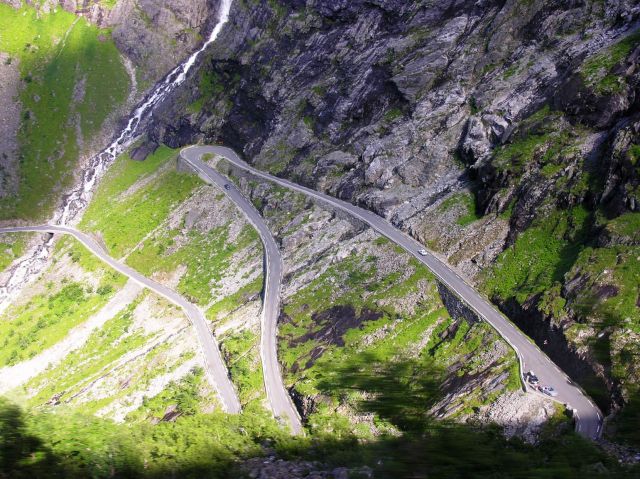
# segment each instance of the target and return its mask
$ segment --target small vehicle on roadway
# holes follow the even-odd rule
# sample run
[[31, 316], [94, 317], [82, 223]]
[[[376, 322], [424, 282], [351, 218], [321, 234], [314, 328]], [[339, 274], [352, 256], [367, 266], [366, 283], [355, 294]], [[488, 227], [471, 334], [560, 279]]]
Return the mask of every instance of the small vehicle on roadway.
[[224, 189], [226, 190], [230, 190], [230, 184], [226, 183], [225, 185], [224, 183]]
[[421, 256], [427, 256], [428, 252], [424, 249], [419, 249], [418, 252]]
[[558, 394], [556, 390], [553, 387], [549, 386], [544, 386], [539, 390], [543, 393], [551, 397], [556, 397]]
[[537, 386], [539, 384], [539, 380], [538, 378], [533, 371], [529, 371], [529, 372], [525, 374], [525, 378], [529, 384], [533, 386]]

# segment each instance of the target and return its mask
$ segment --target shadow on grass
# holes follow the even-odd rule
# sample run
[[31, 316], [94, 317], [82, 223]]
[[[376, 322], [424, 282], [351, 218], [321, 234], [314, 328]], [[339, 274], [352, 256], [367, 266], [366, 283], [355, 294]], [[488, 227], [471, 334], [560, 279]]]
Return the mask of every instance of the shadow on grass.
[[325, 439], [325, 444], [315, 444], [321, 452], [317, 458], [334, 463], [357, 463], [359, 459], [376, 466], [377, 477], [446, 478], [489, 477], [602, 477], [614, 472], [619, 477], [633, 473], [625, 470], [591, 443], [576, 435], [568, 429], [551, 425], [542, 431], [540, 444], [533, 446], [518, 439], [506, 440], [497, 427], [483, 427], [433, 419], [427, 412], [441, 397], [440, 385], [445, 373], [427, 360], [413, 359], [394, 362], [380, 362], [365, 353], [347, 367], [341, 369], [322, 381], [319, 388], [325, 392], [340, 395], [362, 393], [357, 408], [362, 412], [371, 412], [393, 424], [402, 433], [394, 437], [381, 437], [367, 443], [353, 441], [348, 450], [344, 444], [331, 444], [331, 439]]
[[356, 403], [360, 411], [373, 413], [382, 419], [388, 421], [401, 431], [412, 433], [421, 433], [429, 429], [432, 424], [428, 411], [441, 397], [440, 386], [444, 379], [444, 372], [428, 359], [413, 359], [393, 361], [382, 361], [370, 353], [362, 353], [352, 359], [349, 364], [323, 377], [317, 386], [324, 394], [336, 396], [343, 396], [353, 393], [364, 393]]
[[426, 360], [379, 361], [373, 355], [357, 355], [351, 364], [333, 371], [321, 381], [321, 390], [340, 397], [350, 397], [360, 413], [371, 413], [395, 426], [399, 432], [364, 441], [352, 435], [323, 432], [310, 434], [305, 438], [290, 438], [266, 414], [249, 411], [235, 417], [219, 413], [182, 417], [173, 423], [123, 425], [92, 417], [58, 414], [28, 414], [5, 401], [0, 401], [0, 478], [80, 477], [113, 478], [211, 478], [244, 477], [239, 464], [245, 459], [265, 455], [265, 445], [284, 459], [319, 461], [328, 471], [337, 466], [356, 467], [366, 465], [374, 469], [374, 478], [543, 478], [638, 477], [638, 470], [625, 469], [593, 445], [572, 433], [562, 429], [545, 431], [542, 442], [535, 447], [518, 440], [506, 440], [495, 427], [485, 428], [432, 419], [426, 412], [440, 397], [439, 387], [443, 372]]
[[640, 389], [636, 389], [629, 396], [628, 400], [619, 414], [617, 415], [608, 429], [612, 439], [628, 445], [640, 451]]
[[27, 431], [24, 423], [22, 411], [15, 405], [2, 401], [0, 405], [0, 477], [28, 477], [38, 476], [48, 471], [58, 473], [57, 459], [51, 451], [45, 447], [40, 439]]
[[560, 250], [557, 263], [553, 265], [553, 271], [551, 277], [553, 282], [563, 283], [565, 275], [574, 265], [583, 249], [594, 236], [595, 219], [593, 213], [589, 213], [585, 219], [576, 219], [574, 215], [569, 212], [568, 217], [569, 226], [564, 238], [567, 242]]

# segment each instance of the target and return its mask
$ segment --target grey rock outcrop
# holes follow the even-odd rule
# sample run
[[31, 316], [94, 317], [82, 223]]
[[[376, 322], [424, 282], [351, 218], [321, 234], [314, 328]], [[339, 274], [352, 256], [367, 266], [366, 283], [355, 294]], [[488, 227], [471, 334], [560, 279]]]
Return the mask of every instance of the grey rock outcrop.
[[[460, 2], [450, 6], [392, 1], [340, 3], [317, 1], [303, 7], [295, 2], [282, 2], [283, 10], [272, 10], [266, 1], [253, 8], [236, 1], [232, 11], [233, 24], [226, 28], [201, 70], [211, 72], [215, 94], [204, 98], [204, 106], [198, 114], [187, 114], [182, 107], [206, 93], [198, 77], [166, 106], [154, 134], [157, 140], [167, 136], [174, 142], [171, 132], [183, 130], [185, 119], [201, 132], [183, 139], [220, 140], [243, 151], [256, 164], [366, 206], [410, 231], [419, 230], [440, 197], [461, 190], [470, 172], [453, 159], [456, 155], [479, 168], [491, 155], [495, 147], [509, 140], [521, 120], [548, 102], [561, 102], [563, 88], [580, 93], [571, 87], [581, 60], [624, 35], [631, 19], [638, 18], [638, 7], [622, 3], [602, 9], [590, 1], [588, 7], [554, 2]], [[331, 164], [327, 156], [339, 150], [352, 156], [348, 166]], [[630, 98], [615, 103], [618, 116], [631, 108]], [[482, 206], [494, 210], [503, 208], [506, 201], [487, 201]]]

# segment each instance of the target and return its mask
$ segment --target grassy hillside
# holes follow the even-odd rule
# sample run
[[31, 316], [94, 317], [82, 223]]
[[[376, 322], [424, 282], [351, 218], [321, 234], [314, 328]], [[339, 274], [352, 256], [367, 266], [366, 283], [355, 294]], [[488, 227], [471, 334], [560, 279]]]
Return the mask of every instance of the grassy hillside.
[[[606, 162], [591, 169], [579, 146], [591, 132], [582, 126], [569, 124], [563, 114], [545, 107], [527, 119], [518, 135], [507, 145], [494, 152], [493, 165], [508, 176], [497, 196], [510, 194], [515, 185], [524, 191], [504, 214], [511, 217], [511, 226], [523, 224], [513, 231], [513, 241], [479, 277], [481, 285], [490, 297], [509, 311], [527, 328], [538, 333], [540, 342], [551, 343], [555, 334], [563, 334], [562, 345], [548, 348], [561, 359], [569, 357], [569, 352], [557, 353], [568, 344], [569, 349], [591, 365], [594, 372], [577, 380], [607, 410], [612, 400], [630, 405], [630, 417], [637, 417], [637, 398], [640, 391], [640, 370], [633, 359], [640, 355], [640, 297], [638, 286], [640, 279], [639, 213], [616, 208], [616, 203], [594, 203], [593, 198], [603, 198], [608, 174]], [[620, 143], [607, 154], [619, 164], [620, 176], [630, 183], [619, 190], [633, 196], [637, 173], [636, 156], [637, 133], [619, 134]], [[626, 55], [639, 38], [635, 34], [619, 45], [620, 52], [608, 51], [592, 58], [585, 64], [592, 83], [603, 82], [598, 88], [605, 90], [623, 85], [602, 75], [613, 65], [606, 55]], [[629, 431], [619, 436], [621, 420], [618, 426], [608, 429], [614, 438], [640, 445], [640, 436]], [[540, 319], [558, 327], [549, 329]], [[548, 184], [541, 186], [541, 175], [545, 177]]]
[[[278, 334], [279, 355], [287, 387], [293, 390], [310, 430], [317, 434], [353, 435], [365, 439], [396, 430], [383, 415], [371, 409], [364, 398], [393, 389], [408, 395], [413, 381], [429, 381], [439, 389], [431, 404], [423, 403], [423, 417], [439, 415], [465, 420], [499, 395], [519, 388], [518, 368], [515, 356], [486, 324], [469, 324], [463, 320], [450, 317], [440, 298], [433, 275], [423, 266], [389, 241], [308, 200], [304, 196], [267, 183], [260, 183], [248, 178], [233, 178], [264, 216], [281, 245], [285, 269], [282, 309]], [[384, 384], [376, 379], [379, 369], [396, 367], [398, 385]], [[358, 386], [349, 383], [352, 373], [364, 382]]]
[[[220, 192], [202, 182], [196, 175], [175, 172], [177, 152], [163, 146], [143, 162], [132, 161], [126, 154], [120, 157], [102, 181], [81, 222], [80, 227], [100, 235], [111, 254], [116, 257], [126, 257], [126, 263], [146, 275], [159, 277], [175, 274], [182, 266], [177, 290], [195, 302], [204, 306], [222, 301], [233, 301], [234, 290], [222, 296], [214, 293], [226, 275], [245, 269], [248, 263], [259, 260], [260, 252], [257, 233], [247, 225], [233, 227], [232, 218], [239, 218], [239, 214]], [[260, 290], [261, 284], [253, 271], [246, 271], [253, 283], [249, 289], [237, 293], [243, 296]], [[225, 215], [216, 214], [217, 208], [223, 208]], [[215, 310], [223, 309], [225, 304], [219, 304]], [[207, 215], [217, 215], [208, 220]]]
[[0, 216], [4, 218], [44, 218], [50, 214], [58, 194], [70, 185], [79, 156], [83, 151], [83, 145], [93, 140], [107, 117], [128, 98], [129, 78], [108, 30], [100, 30], [90, 25], [83, 19], [59, 9], [47, 14], [38, 14], [30, 7], [15, 9], [5, 4], [0, 4], [0, 50], [9, 54], [10, 61], [17, 61], [20, 70], [22, 115], [19, 133], [19, 167], [20, 183], [17, 197], [4, 198], [0, 202]]
[[111, 254], [122, 258], [133, 268], [170, 286], [206, 311], [216, 327], [235, 316], [238, 324], [221, 337], [221, 347], [243, 404], [255, 403], [258, 410], [264, 398], [264, 391], [258, 345], [259, 293], [262, 289], [262, 251], [257, 234], [244, 220], [233, 204], [215, 188], [205, 184], [195, 175], [175, 171], [177, 151], [162, 146], [143, 162], [132, 161], [126, 154], [121, 156], [103, 179], [81, 222], [81, 227], [101, 237]]
[[20, 257], [24, 253], [29, 239], [31, 235], [28, 233], [15, 233], [13, 234], [9, 234], [3, 235], [3, 240], [0, 244], [0, 271], [4, 271], [14, 260]]
[[196, 187], [202, 183], [196, 176], [177, 173], [171, 160], [175, 160], [177, 153], [167, 147], [163, 147], [143, 162], [132, 161], [126, 154], [120, 157], [100, 184], [94, 198], [84, 215], [80, 226], [92, 231], [100, 233], [110, 254], [118, 258], [130, 251], [148, 234], [165, 221], [169, 212], [190, 196]]
[[[217, 398], [212, 387], [200, 371], [202, 363], [197, 339], [187, 319], [179, 309], [165, 300], [147, 292], [109, 268], [71, 237], [62, 237], [57, 242], [50, 267], [0, 316], [0, 385], [3, 394], [8, 394], [25, 406], [36, 408], [55, 406], [58, 411], [78, 410], [121, 420], [146, 421], [158, 416], [157, 421], [168, 415], [191, 415], [200, 411], [212, 411], [218, 407]], [[165, 389], [174, 391], [179, 400], [177, 410], [171, 410], [177, 397], [164, 394]], [[21, 241], [14, 235], [3, 235], [2, 242]], [[190, 372], [195, 376], [189, 389], [185, 387]]]
[[[380, 394], [388, 394], [401, 403], [405, 397], [415, 394], [414, 387], [429, 384], [430, 394], [421, 404], [419, 413], [423, 420], [434, 415], [440, 401], [446, 396], [443, 415], [464, 418], [474, 414], [474, 409], [493, 400], [502, 393], [519, 389], [518, 365], [514, 353], [504, 346], [490, 327], [484, 323], [470, 324], [462, 319], [451, 318], [439, 297], [434, 276], [422, 265], [383, 238], [358, 244], [364, 251], [353, 250], [352, 254], [337, 262], [285, 302], [280, 333], [280, 355], [290, 382], [299, 394], [315, 399], [308, 418], [311, 428], [320, 431], [341, 430], [367, 437], [394, 430], [397, 426], [373, 407], [368, 398]], [[493, 389], [485, 390], [483, 384], [487, 378], [496, 378]], [[380, 377], [381, 370], [393, 371], [388, 378]]]
[[[565, 417], [549, 423], [537, 448], [505, 439], [495, 430], [433, 418], [445, 396], [450, 416], [465, 417], [494, 397], [476, 386], [486, 379], [500, 386], [493, 392], [517, 388], [514, 357], [487, 326], [453, 319], [443, 307], [431, 274], [392, 244], [283, 191], [263, 191], [260, 205], [285, 239], [305, 231], [317, 240], [300, 248], [285, 247], [285, 260], [292, 274], [286, 277], [284, 312], [280, 334], [280, 353], [290, 383], [315, 403], [308, 416], [308, 437], [292, 440], [261, 406], [263, 398], [256, 330], [247, 324], [226, 334], [222, 346], [246, 411], [238, 417], [209, 411], [214, 404], [200, 368], [191, 366], [193, 352], [171, 349], [184, 340], [171, 331], [191, 331], [187, 324], [157, 317], [153, 304], [162, 310], [170, 308], [141, 295], [91, 335], [85, 344], [30, 381], [22, 391], [40, 411], [25, 412], [4, 401], [0, 405], [0, 473], [12, 477], [244, 477], [241, 462], [272, 452], [290, 460], [315, 460], [321, 468], [370, 465], [379, 477], [527, 477], [533, 475], [598, 477], [602, 471], [622, 477], [632, 474], [568, 431]], [[143, 164], [121, 157], [102, 183], [82, 226], [104, 236], [105, 243], [132, 264], [197, 296], [223, 326], [230, 318], [246, 318], [237, 309], [254, 303], [251, 288], [260, 288], [259, 277], [245, 272], [261, 270], [260, 248], [240, 240], [248, 234], [233, 209], [214, 189], [173, 171], [173, 152], [162, 150]], [[68, 240], [59, 249], [65, 260], [86, 270], [102, 267]], [[224, 241], [200, 241], [205, 225], [209, 232], [225, 227]], [[456, 397], [447, 395], [469, 380], [475, 388]], [[138, 214], [145, 219], [138, 232], [124, 217]], [[94, 415], [110, 416], [116, 407], [123, 425]], [[177, 178], [179, 187], [169, 194], [166, 186]], [[327, 247], [320, 252], [304, 249], [317, 243]], [[175, 378], [154, 389], [158, 377]], [[128, 235], [121, 235], [111, 224], [123, 225]], [[181, 280], [196, 277], [199, 288]], [[276, 207], [286, 210], [288, 215], [276, 215]], [[142, 326], [154, 322], [152, 330]]]
[[[376, 477], [484, 478], [493, 477], [525, 478], [536, 477], [636, 477], [637, 469], [626, 468], [609, 459], [593, 445], [571, 434], [564, 434], [558, 439], [547, 439], [535, 447], [516, 441], [508, 441], [498, 435], [463, 426], [426, 424], [427, 428], [419, 433], [381, 437], [368, 441], [358, 441], [354, 437], [316, 436], [289, 440], [270, 418], [255, 413], [236, 416], [213, 414], [180, 418], [176, 421], [157, 424], [118, 425], [110, 421], [79, 414], [26, 413], [2, 399], [0, 403], [0, 473], [13, 478], [35, 477], [94, 478], [120, 477], [125, 478], [160, 478], [164, 477], [203, 478], [251, 477], [239, 465], [245, 460], [274, 450], [290, 460], [301, 458], [320, 462], [314, 467], [330, 471], [333, 467], [371, 465]], [[371, 401], [385, 410], [388, 416], [401, 423], [409, 423], [413, 417], [407, 409], [394, 407], [394, 403], [384, 403], [388, 396], [380, 395]], [[424, 395], [405, 397], [417, 407]], [[426, 392], [425, 386], [417, 385], [415, 392]]]
[[23, 360], [29, 359], [63, 339], [73, 327], [81, 323], [107, 303], [116, 290], [124, 284], [125, 278], [106, 267], [74, 240], [66, 238], [58, 243], [55, 254], [54, 264], [45, 274], [47, 279], [38, 282], [31, 289], [30, 294], [13, 305], [0, 317], [0, 337], [2, 341], [0, 352], [0, 365], [12, 366]]

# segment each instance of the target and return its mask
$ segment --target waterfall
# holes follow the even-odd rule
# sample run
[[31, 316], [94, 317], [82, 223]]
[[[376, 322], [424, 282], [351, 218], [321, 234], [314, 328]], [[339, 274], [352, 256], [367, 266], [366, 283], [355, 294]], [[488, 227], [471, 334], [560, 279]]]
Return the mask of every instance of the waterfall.
[[100, 153], [91, 159], [84, 173], [81, 181], [72, 192], [66, 195], [62, 207], [53, 217], [56, 224], [67, 225], [86, 206], [96, 181], [119, 155], [139, 137], [139, 130], [142, 120], [151, 115], [155, 107], [172, 91], [184, 82], [188, 73], [199, 57], [217, 38], [224, 25], [228, 20], [232, 0], [221, 0], [219, 19], [206, 42], [182, 63], [176, 67], [160, 81], [142, 103], [134, 110], [125, 127], [111, 144]]
[[[182, 84], [199, 57], [218, 37], [223, 27], [228, 21], [232, 0], [221, 0], [218, 21], [204, 44], [164, 77], [135, 109], [124, 128], [115, 138], [110, 145], [89, 160], [79, 181], [71, 191], [64, 196], [62, 206], [55, 212], [51, 222], [60, 225], [67, 225], [74, 221], [87, 206], [96, 183], [116, 158], [140, 136], [139, 128], [145, 119], [151, 116], [156, 106], [164, 100], [170, 92]], [[0, 313], [4, 310], [19, 293], [24, 285], [42, 271], [47, 262], [53, 242], [49, 239], [33, 248], [10, 269], [8, 279], [0, 289]]]

